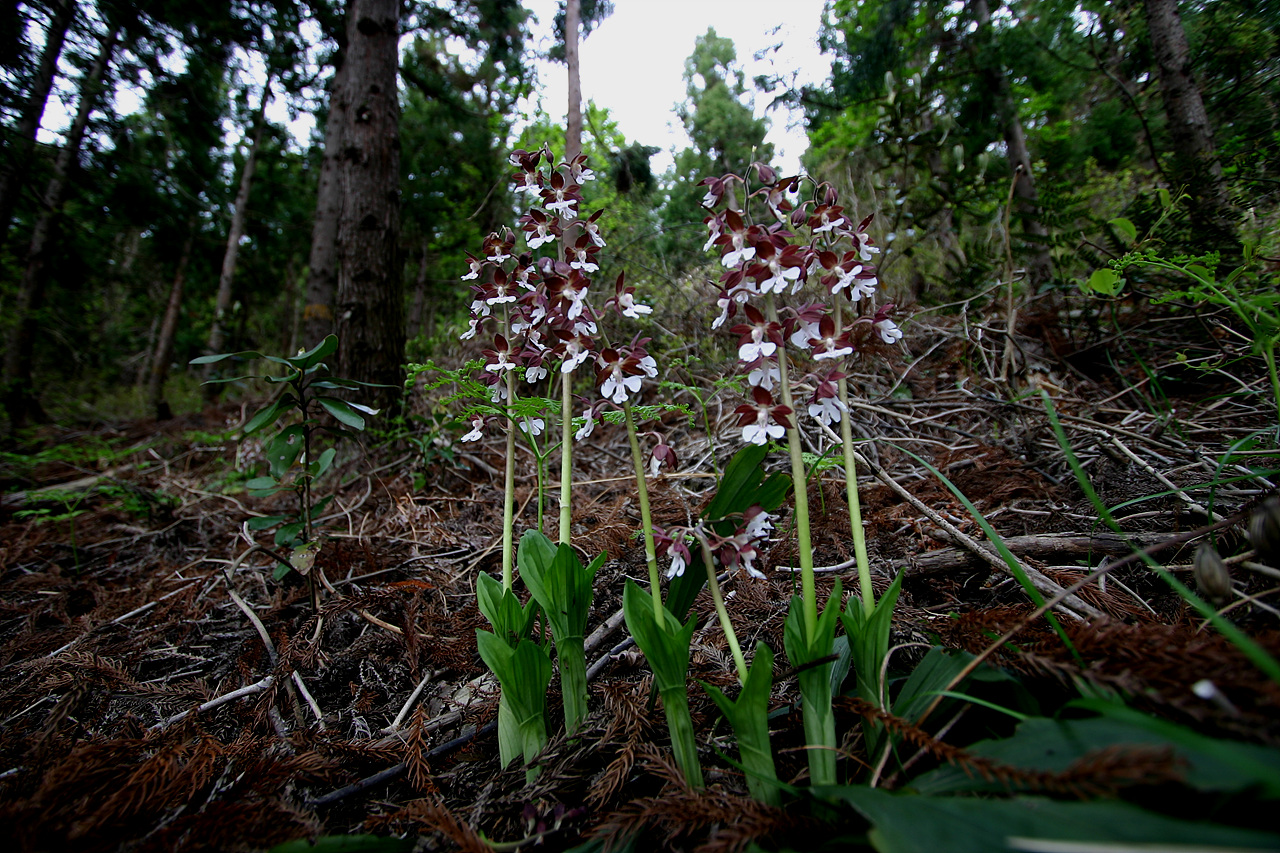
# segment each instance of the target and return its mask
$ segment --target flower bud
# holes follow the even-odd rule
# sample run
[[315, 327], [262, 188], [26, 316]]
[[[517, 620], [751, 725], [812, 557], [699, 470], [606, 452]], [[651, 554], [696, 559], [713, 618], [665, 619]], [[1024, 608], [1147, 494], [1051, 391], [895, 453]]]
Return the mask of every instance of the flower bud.
[[1222, 558], [1212, 544], [1205, 542], [1198, 546], [1193, 559], [1194, 578], [1198, 589], [1202, 596], [1215, 603], [1229, 600], [1232, 596], [1232, 590], [1230, 574]]
[[1250, 519], [1248, 530], [1249, 539], [1259, 558], [1280, 566], [1280, 497], [1273, 496], [1256, 509]]

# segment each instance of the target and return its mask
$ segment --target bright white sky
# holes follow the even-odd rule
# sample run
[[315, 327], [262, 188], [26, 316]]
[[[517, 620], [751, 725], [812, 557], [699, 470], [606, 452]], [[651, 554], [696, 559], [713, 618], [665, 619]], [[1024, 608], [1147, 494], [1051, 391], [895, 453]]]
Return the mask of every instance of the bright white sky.
[[[830, 62], [819, 53], [817, 38], [824, 2], [818, 0], [615, 0], [615, 11], [580, 44], [583, 98], [608, 108], [628, 140], [664, 149], [653, 161], [656, 171], [663, 171], [672, 163], [671, 153], [690, 144], [673, 109], [685, 99], [684, 60], [692, 53], [696, 38], [714, 27], [718, 36], [732, 39], [749, 82], [756, 74], [775, 73], [786, 79], [797, 72], [797, 84], [824, 82], [829, 74]], [[800, 115], [791, 115], [781, 107], [765, 112], [771, 97], [756, 95], [756, 116], [767, 115], [772, 125], [768, 140], [776, 146], [775, 164], [788, 173], [794, 171], [807, 144]], [[562, 120], [567, 110], [567, 75], [563, 65], [541, 65], [539, 69], [545, 111]], [[537, 49], [543, 53], [549, 46], [557, 0], [525, 0], [539, 18], [533, 29]], [[754, 54], [781, 41], [782, 49], [757, 61]]]

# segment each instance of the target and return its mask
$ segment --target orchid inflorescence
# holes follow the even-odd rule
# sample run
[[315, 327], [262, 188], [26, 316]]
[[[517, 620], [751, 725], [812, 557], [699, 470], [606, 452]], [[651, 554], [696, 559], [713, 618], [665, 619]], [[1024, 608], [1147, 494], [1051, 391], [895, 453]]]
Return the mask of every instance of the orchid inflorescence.
[[[532, 207], [518, 219], [519, 236], [508, 228], [485, 238], [481, 257], [469, 256], [470, 270], [462, 279], [474, 282], [468, 329], [460, 337], [469, 340], [494, 325], [493, 346], [484, 350], [485, 364], [482, 381], [490, 387], [492, 404], [499, 405], [509, 400], [507, 373], [522, 374], [527, 383], [533, 384], [550, 375], [549, 365], [558, 364], [561, 375], [573, 374], [586, 363], [593, 363], [602, 397], [619, 406], [638, 397], [643, 377], [657, 377], [656, 361], [645, 351], [646, 338], [636, 338], [630, 345], [601, 347], [598, 340], [601, 313], [591, 304], [592, 273], [600, 271], [596, 253], [607, 245], [599, 229], [600, 210], [585, 219], [579, 217], [583, 182], [594, 178], [584, 155], [553, 167], [554, 157], [546, 147], [534, 152], [518, 150], [509, 159], [518, 169], [510, 179], [517, 192], [533, 197], [541, 206]], [[635, 290], [621, 273], [603, 307], [631, 320], [653, 311], [636, 300]], [[473, 413], [466, 441], [480, 440], [492, 418]], [[593, 404], [575, 435], [577, 441], [589, 436], [601, 410]], [[520, 251], [516, 244], [522, 236], [528, 251]]]
[[[723, 267], [717, 303], [720, 312], [711, 327], [719, 329], [741, 312], [744, 320], [729, 329], [739, 337], [738, 356], [751, 384], [753, 403], [738, 408], [744, 440], [759, 444], [782, 437], [794, 412], [788, 404], [775, 405], [773, 392], [781, 378], [779, 349], [789, 346], [791, 353], [808, 353], [814, 369], [807, 377], [811, 391], [806, 408], [808, 415], [830, 427], [848, 407], [836, 392], [842, 358], [872, 349], [876, 343], [894, 344], [903, 334], [891, 318], [894, 304], [874, 305], [878, 274], [871, 260], [880, 251], [867, 233], [871, 215], [856, 223], [847, 216], [830, 184], [818, 185], [812, 199], [799, 203], [800, 178], [778, 178], [770, 167], [755, 163], [754, 170], [762, 185], [747, 195], [747, 202], [759, 200], [768, 224], [750, 223], [742, 211], [732, 208], [735, 183], [747, 188], [746, 180], [734, 174], [701, 182], [708, 188], [703, 204], [715, 211], [704, 220], [710, 235], [705, 248], [719, 248]], [[833, 303], [807, 302], [773, 312], [758, 306], [776, 296], [796, 296], [810, 281], [816, 281]], [[849, 316], [835, 306], [841, 299], [862, 310]]]
[[[637, 335], [627, 344], [608, 344], [600, 330], [602, 315], [591, 303], [592, 275], [600, 270], [596, 254], [607, 245], [599, 229], [600, 212], [581, 218], [582, 184], [594, 177], [582, 155], [557, 165], [546, 147], [538, 151], [515, 151], [509, 161], [518, 169], [511, 178], [517, 192], [532, 197], [536, 203], [518, 219], [518, 232], [507, 228], [487, 236], [480, 257], [471, 256], [464, 280], [474, 282], [470, 318], [463, 339], [492, 335], [492, 346], [483, 350], [484, 362], [480, 376], [493, 406], [474, 405], [465, 415], [472, 426], [461, 440], [479, 441], [490, 423], [505, 421], [507, 443], [504, 503], [502, 584], [484, 574], [477, 580], [477, 600], [495, 632], [477, 631], [479, 650], [503, 688], [499, 708], [499, 743], [504, 765], [522, 751], [528, 763], [545, 742], [545, 692], [552, 673], [547, 651], [529, 638], [535, 603], [551, 630], [559, 660], [567, 731], [572, 735], [586, 719], [588, 698], [583, 642], [595, 574], [604, 559], [603, 553], [584, 568], [570, 545], [573, 442], [586, 439], [609, 407], [620, 408], [637, 454], [631, 402], [640, 395], [644, 379], [658, 376], [656, 360], [645, 349], [650, 339]], [[518, 379], [533, 385], [555, 374], [560, 377], [561, 479], [559, 547], [541, 533], [542, 462], [546, 455], [536, 441], [549, 427], [543, 414], [556, 414], [554, 401], [531, 396], [520, 400]], [[539, 461], [539, 529], [525, 532], [515, 556], [514, 477], [514, 441], [518, 429], [529, 440]], [[633, 321], [650, 312], [620, 274], [603, 308]], [[583, 416], [575, 425], [573, 383], [592, 364], [599, 397], [588, 401]], [[514, 561], [533, 601], [523, 605], [512, 591]], [[661, 443], [654, 459], [673, 463], [675, 454]], [[642, 511], [647, 521], [647, 503], [640, 483]]]

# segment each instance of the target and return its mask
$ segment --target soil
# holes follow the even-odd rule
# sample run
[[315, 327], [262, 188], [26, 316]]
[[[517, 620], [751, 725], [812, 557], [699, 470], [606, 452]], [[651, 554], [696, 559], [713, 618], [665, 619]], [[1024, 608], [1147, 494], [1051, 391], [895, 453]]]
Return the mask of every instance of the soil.
[[[303, 577], [272, 578], [273, 561], [248, 544], [272, 545], [270, 533], [247, 531], [246, 520], [288, 510], [289, 495], [251, 499], [241, 485], [261, 446], [232, 440], [246, 410], [232, 404], [172, 421], [41, 429], [5, 458], [0, 526], [0, 831], [12, 850], [258, 850], [295, 839], [368, 834], [412, 838], [418, 849], [476, 849], [538, 836], [547, 850], [649, 833], [640, 849], [812, 843], [856, 825], [856, 817], [816, 824], [806, 809], [774, 810], [750, 800], [715, 705], [697, 688], [689, 693], [709, 788], [695, 794], [680, 786], [645, 662], [617, 618], [624, 579], [648, 583], [625, 432], [604, 424], [577, 450], [573, 542], [586, 558], [605, 552], [590, 623], [591, 717], [579, 738], [565, 739], [556, 681], [549, 699], [552, 738], [532, 785], [519, 765], [500, 767], [493, 733], [498, 691], [476, 653], [475, 577], [500, 571], [503, 442], [497, 436], [479, 445], [432, 446], [427, 456], [402, 439], [345, 451], [333, 478], [317, 570], [332, 584], [316, 614]], [[894, 672], [905, 672], [932, 644], [984, 655], [1048, 713], [1082, 691], [1122, 696], [1133, 706], [1210, 735], [1274, 745], [1280, 740], [1280, 691], [1104, 525], [1067, 464], [1038, 391], [1050, 394], [1069, 445], [1128, 538], [1193, 589], [1192, 549], [1210, 536], [1228, 564], [1234, 591], [1217, 609], [1272, 655], [1280, 654], [1276, 564], [1250, 551], [1246, 519], [1274, 489], [1276, 413], [1256, 364], [1223, 358], [1232, 375], [1187, 368], [1176, 353], [1228, 346], [1161, 317], [1135, 316], [1124, 336], [1077, 332], [1032, 316], [1007, 366], [998, 327], [983, 337], [961, 320], [918, 315], [906, 351], [855, 371], [855, 435], [869, 463], [861, 470], [861, 501], [877, 592], [905, 573], [892, 636]], [[747, 647], [762, 639], [778, 652], [773, 731], [780, 779], [804, 784], [806, 769], [796, 681], [780, 650], [796, 555], [785, 515], [760, 560], [768, 580], [732, 579], [730, 607]], [[682, 463], [649, 482], [657, 524], [687, 524], [714, 494], [713, 471], [738, 447], [731, 390], [710, 396], [715, 452], [695, 421], [668, 413], [658, 427]], [[842, 472], [836, 467], [809, 486], [820, 597], [857, 588]], [[1108, 565], [1056, 613], [1075, 651], [1063, 644], [994, 551], [973, 512], [920, 459], [945, 475], [1025, 565], [1061, 589]], [[732, 690], [734, 666], [705, 590], [695, 605], [692, 676]], [[530, 453], [518, 455], [517, 531], [536, 527], [538, 500]], [[845, 773], [866, 776], [856, 709], [840, 706]], [[992, 734], [961, 723], [944, 736], [954, 745]], [[233, 589], [260, 620], [271, 648], [230, 595]], [[545, 528], [554, 535], [556, 504], [548, 489]], [[105, 447], [97, 460], [57, 449]], [[1210, 678], [1218, 698], [1201, 698], [1194, 685]], [[710, 390], [713, 374], [690, 378]]]

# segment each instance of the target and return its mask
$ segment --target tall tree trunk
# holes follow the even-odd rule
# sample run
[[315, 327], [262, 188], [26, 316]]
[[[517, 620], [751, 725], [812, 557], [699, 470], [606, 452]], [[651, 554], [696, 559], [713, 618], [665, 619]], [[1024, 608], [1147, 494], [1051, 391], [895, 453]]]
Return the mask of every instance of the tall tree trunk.
[[[1031, 166], [1031, 158], [1019, 110], [1011, 89], [1006, 69], [989, 61], [980, 61], [981, 72], [994, 93], [999, 123], [1005, 142], [1013, 180], [1013, 196], [1024, 233], [1030, 244], [1026, 263], [1028, 283], [1033, 291], [1051, 279], [1053, 266], [1048, 243], [1048, 230], [1043, 222]], [[976, 36], [980, 47], [993, 51], [994, 43], [990, 10], [987, 0], [970, 0], [970, 8], [978, 28]], [[1012, 241], [1012, 234], [1006, 237]]]
[[31, 81], [30, 91], [21, 111], [8, 154], [0, 168], [0, 248], [6, 242], [11, 222], [49, 95], [54, 81], [67, 30], [76, 10], [74, 0], [55, 0], [51, 4], [51, 15], [40, 60]]
[[[228, 235], [215, 301], [215, 311], [207, 345], [209, 354], [218, 354], [222, 349], [228, 312], [232, 303], [232, 289], [240, 242], [244, 233], [248, 201], [250, 196], [257, 158], [265, 124], [265, 110], [270, 98], [271, 81], [269, 77], [262, 93], [261, 103], [253, 119], [254, 125], [249, 149], [243, 166]], [[220, 385], [206, 385], [206, 398], [211, 400], [216, 398]], [[212, 365], [205, 370], [206, 379], [212, 374]]]
[[146, 392], [146, 402], [154, 413], [157, 422], [172, 419], [172, 410], [164, 396], [164, 386], [168, 376], [174, 341], [180, 316], [186, 275], [198, 226], [198, 220], [193, 217], [188, 224], [188, 232], [176, 268], [150, 368]]
[[580, 21], [581, 17], [580, 0], [566, 0], [565, 37], [565, 56], [568, 69], [568, 110], [567, 114], [565, 160], [570, 162], [582, 152], [582, 133], [583, 121], [581, 109], [581, 94], [579, 44]]
[[90, 115], [103, 88], [102, 79], [109, 65], [120, 31], [113, 28], [101, 41], [98, 55], [83, 80], [76, 115], [54, 164], [53, 171], [41, 200], [41, 211], [35, 223], [28, 251], [26, 267], [18, 290], [14, 312], [16, 322], [8, 340], [4, 362], [3, 402], [13, 428], [21, 428], [31, 420], [43, 420], [45, 416], [34, 393], [31, 366], [37, 329], [37, 314], [43, 302], [46, 276], [45, 266], [51, 246], [54, 227], [63, 202], [70, 171], [79, 153]]
[[391, 386], [378, 392], [384, 403], [396, 405], [403, 380], [405, 341], [403, 281], [398, 246], [399, 229], [398, 40], [401, 0], [349, 0], [344, 84], [334, 91], [345, 116], [340, 174], [343, 197], [338, 231], [339, 267], [336, 306], [340, 370], [346, 378]]
[[1201, 93], [1192, 73], [1186, 36], [1179, 14], [1177, 0], [1144, 0], [1149, 37], [1158, 69], [1168, 128], [1175, 155], [1174, 171], [1179, 181], [1185, 184], [1194, 199], [1191, 211], [1192, 223], [1213, 240], [1234, 241], [1229, 202], [1211, 127]]
[[342, 187], [339, 181], [343, 152], [342, 135], [346, 122], [344, 103], [338, 96], [339, 89], [345, 85], [346, 65], [345, 61], [346, 49], [342, 44], [335, 57], [335, 74], [331, 84], [330, 107], [325, 131], [324, 150], [320, 171], [302, 319], [302, 339], [299, 345], [310, 350], [335, 329], [333, 307], [337, 287], [338, 227], [342, 209]]

